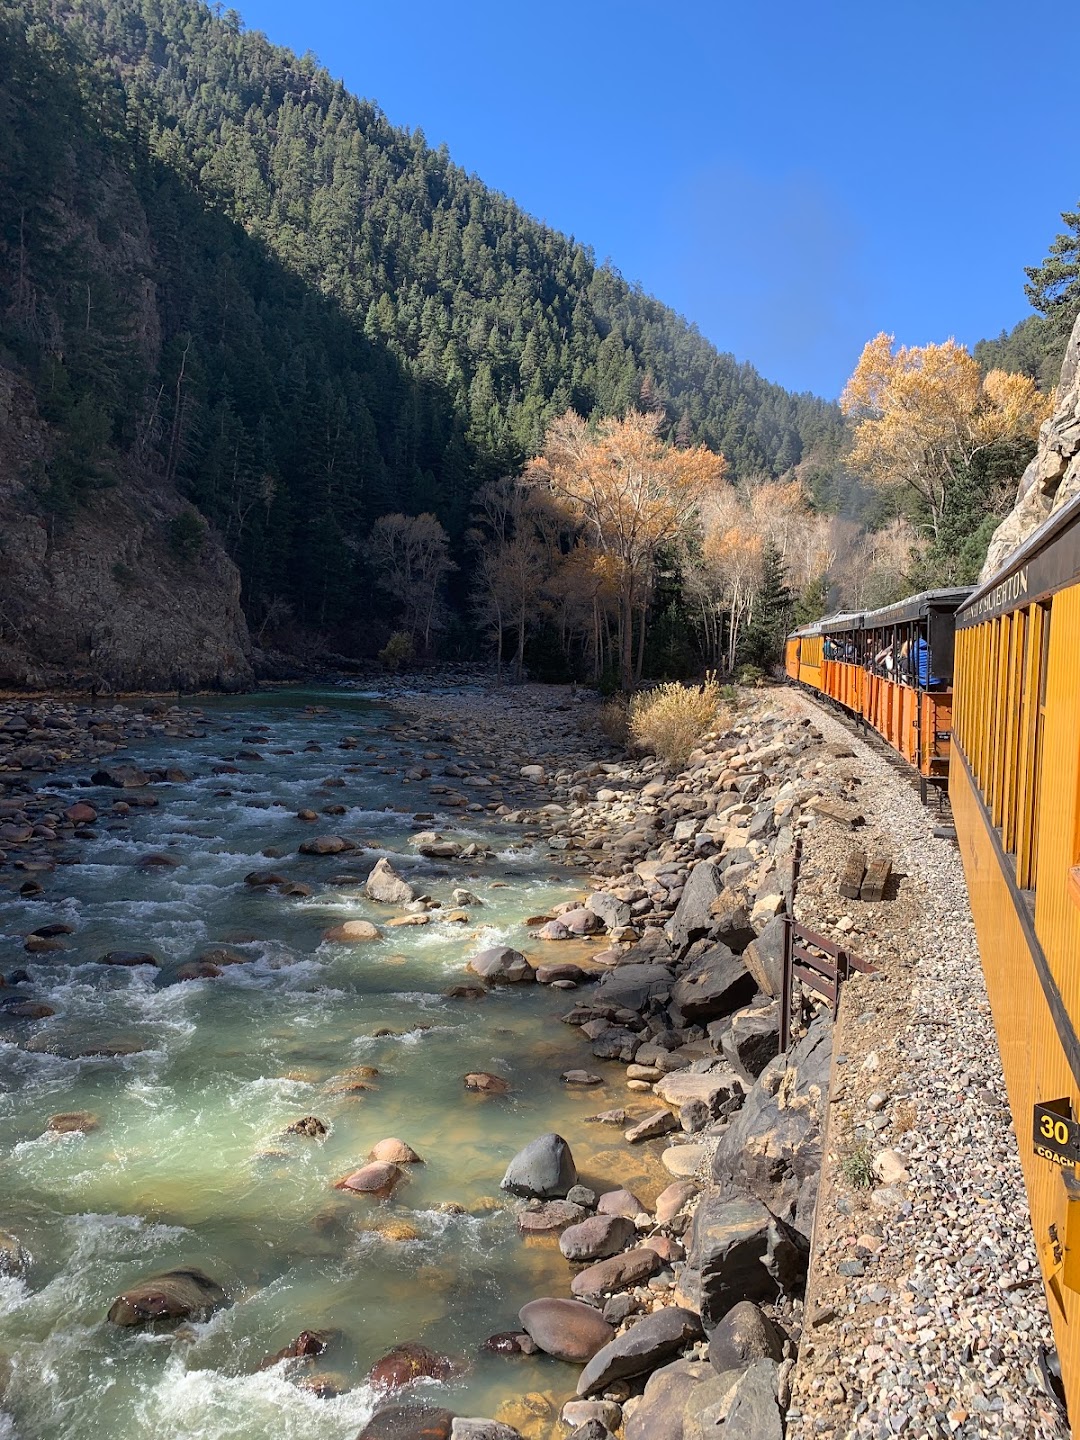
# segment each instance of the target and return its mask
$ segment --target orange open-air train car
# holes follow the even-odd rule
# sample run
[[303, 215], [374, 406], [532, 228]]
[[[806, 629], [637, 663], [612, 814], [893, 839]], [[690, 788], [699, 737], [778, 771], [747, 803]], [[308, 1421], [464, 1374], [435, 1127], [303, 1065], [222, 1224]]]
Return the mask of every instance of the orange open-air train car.
[[966, 587], [928, 592], [868, 613], [835, 615], [795, 632], [787, 638], [785, 668], [789, 677], [829, 697], [881, 734], [919, 773], [923, 782], [947, 783], [952, 721], [952, 691], [955, 612], [971, 592]]

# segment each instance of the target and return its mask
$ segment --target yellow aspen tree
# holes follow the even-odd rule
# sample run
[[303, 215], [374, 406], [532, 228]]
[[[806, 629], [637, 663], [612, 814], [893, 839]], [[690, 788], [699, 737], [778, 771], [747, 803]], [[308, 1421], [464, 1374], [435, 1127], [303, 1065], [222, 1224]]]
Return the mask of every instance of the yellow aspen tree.
[[856, 422], [850, 465], [873, 483], [886, 488], [907, 487], [921, 497], [928, 509], [934, 536], [938, 536], [948, 494], [977, 454], [996, 444], [1035, 437], [1051, 405], [1028, 377], [994, 370], [985, 376], [967, 350], [953, 340], [921, 347], [894, 347], [894, 337], [883, 333], [867, 343], [839, 401], [845, 414]]
[[639, 621], [638, 674], [643, 650], [648, 596], [659, 549], [674, 542], [693, 521], [704, 497], [723, 480], [724, 458], [704, 447], [678, 448], [665, 442], [659, 435], [660, 416], [630, 411], [623, 419], [608, 418], [593, 427], [570, 410], [550, 425], [543, 453], [529, 464], [528, 477], [545, 486], [577, 516], [586, 542], [613, 561], [619, 596], [619, 669], [622, 688], [631, 689], [635, 679], [634, 622]]

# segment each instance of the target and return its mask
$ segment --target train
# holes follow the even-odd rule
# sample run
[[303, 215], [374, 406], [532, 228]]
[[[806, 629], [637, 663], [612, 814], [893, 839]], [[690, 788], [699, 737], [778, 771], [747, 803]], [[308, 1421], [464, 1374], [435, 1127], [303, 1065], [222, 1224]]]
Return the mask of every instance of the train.
[[784, 668], [791, 679], [829, 699], [878, 732], [910, 764], [922, 787], [947, 787], [997, 1036], [1057, 1352], [1049, 1371], [1074, 1422], [1080, 1417], [1080, 852], [1080, 495], [1041, 525], [988, 580], [973, 588], [931, 591], [870, 613], [834, 615], [787, 636]]

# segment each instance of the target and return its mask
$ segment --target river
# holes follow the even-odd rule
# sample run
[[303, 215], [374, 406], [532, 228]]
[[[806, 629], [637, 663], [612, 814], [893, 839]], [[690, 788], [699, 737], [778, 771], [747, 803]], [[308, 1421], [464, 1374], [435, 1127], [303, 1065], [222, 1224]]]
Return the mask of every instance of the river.
[[[28, 1440], [104, 1440], [150, 1432], [159, 1440], [352, 1440], [379, 1399], [365, 1380], [372, 1364], [395, 1343], [416, 1340], [461, 1362], [455, 1378], [410, 1391], [463, 1414], [488, 1415], [527, 1390], [562, 1400], [572, 1391], [577, 1370], [548, 1358], [483, 1354], [478, 1347], [491, 1332], [517, 1328], [518, 1306], [540, 1294], [568, 1295], [570, 1271], [553, 1241], [522, 1240], [499, 1182], [510, 1156], [535, 1135], [556, 1129], [571, 1142], [584, 1183], [634, 1185], [646, 1204], [667, 1181], [589, 1115], [626, 1102], [621, 1084], [579, 1090], [560, 1082], [566, 1068], [602, 1069], [574, 1028], [557, 1023], [574, 996], [537, 985], [503, 987], [478, 1000], [445, 998], [472, 952], [502, 942], [537, 953], [523, 921], [583, 889], [542, 841], [486, 813], [441, 812], [425, 781], [402, 782], [408, 766], [426, 762], [435, 784], [452, 752], [436, 740], [420, 755], [393, 735], [394, 713], [381, 701], [348, 693], [287, 691], [208, 705], [208, 732], [197, 740], [155, 740], [122, 753], [142, 765], [181, 765], [192, 779], [153, 788], [161, 803], [114, 819], [104, 809], [92, 839], [74, 842], [79, 860], [43, 877], [44, 898], [0, 902], [0, 938], [6, 974], [25, 966], [33, 981], [20, 989], [56, 1009], [43, 1021], [4, 1021], [0, 1036], [0, 1226], [17, 1235], [33, 1258], [26, 1278], [0, 1278], [0, 1351], [12, 1368], [0, 1434]], [[384, 922], [397, 911], [326, 880], [386, 853], [445, 905], [454, 886], [467, 886], [483, 903], [469, 921], [384, 930], [380, 941], [355, 947], [325, 943], [322, 931], [350, 917]], [[178, 1264], [200, 1266], [235, 1302], [205, 1323], [159, 1333], [119, 1329], [104, 1320], [112, 1299], [133, 1281]], [[332, 1188], [385, 1136], [402, 1138], [422, 1156], [391, 1202], [370, 1202]], [[261, 1362], [307, 1328], [340, 1332], [314, 1366], [343, 1392], [323, 1399]], [[485, 862], [415, 863], [407, 839], [421, 827], [484, 843], [497, 853]], [[175, 968], [214, 942], [245, 956], [214, 979], [177, 982]], [[366, 842], [363, 856], [299, 857], [300, 842], [331, 831]], [[314, 887], [304, 899], [245, 886], [246, 873], [271, 866]], [[22, 937], [50, 920], [75, 927], [62, 952], [26, 957]], [[162, 968], [102, 966], [97, 957], [112, 949], [152, 950]], [[468, 1094], [462, 1076], [481, 1069], [510, 1080], [507, 1096]], [[67, 1135], [46, 1131], [50, 1115], [90, 1111], [98, 1128]], [[287, 1124], [313, 1114], [330, 1126], [325, 1140], [282, 1136]], [[129, 792], [75, 789], [56, 793], [107, 805]], [[344, 804], [346, 814], [305, 825], [297, 810]], [[149, 853], [173, 856], [176, 867], [139, 865]], [[97, 1045], [134, 1053], [70, 1057]], [[242, 750], [262, 758], [231, 759], [239, 773], [213, 773]], [[544, 958], [570, 959], [565, 946], [553, 946]]]

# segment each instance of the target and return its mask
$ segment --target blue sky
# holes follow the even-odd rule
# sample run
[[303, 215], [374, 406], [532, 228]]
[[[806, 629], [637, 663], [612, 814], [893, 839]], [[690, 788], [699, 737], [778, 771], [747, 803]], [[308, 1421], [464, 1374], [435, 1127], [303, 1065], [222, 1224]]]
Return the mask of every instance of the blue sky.
[[1023, 266], [1038, 263], [1080, 193], [1080, 162], [1070, 64], [1080, 47], [1080, 7], [965, 0], [879, 4], [680, 0], [664, 5], [631, 0], [546, 0], [543, 5], [490, 0], [414, 0], [394, 6], [369, 0], [237, 0], [246, 24], [299, 51], [311, 50], [353, 91], [378, 102], [390, 120], [447, 145], [454, 160], [550, 224], [575, 236], [693, 322], [716, 344], [788, 387], [836, 396], [867, 338], [883, 329], [914, 345], [953, 336], [969, 345], [1026, 315]]

